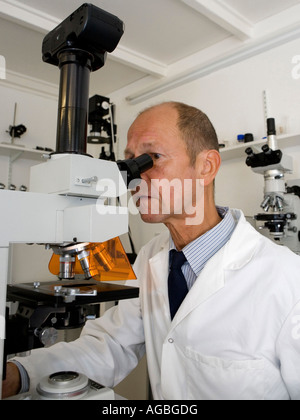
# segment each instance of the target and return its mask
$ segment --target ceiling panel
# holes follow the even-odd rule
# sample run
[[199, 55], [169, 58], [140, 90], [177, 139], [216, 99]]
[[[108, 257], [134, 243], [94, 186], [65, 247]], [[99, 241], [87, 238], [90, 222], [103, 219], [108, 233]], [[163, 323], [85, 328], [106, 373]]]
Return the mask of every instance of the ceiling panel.
[[[91, 76], [92, 89], [104, 95], [129, 85], [143, 78], [151, 85], [156, 82], [168, 84], [168, 77], [171, 81], [170, 86], [174, 85], [172, 78], [181, 77], [186, 81], [185, 74], [209, 65], [244, 48], [258, 46], [262, 39], [267, 37], [271, 40], [282, 32], [284, 41], [285, 31], [295, 31], [300, 25], [298, 17], [300, 13], [300, 0], [92, 0], [93, 4], [118, 16], [125, 24], [125, 32], [115, 53], [109, 56], [104, 68]], [[0, 0], [0, 54], [6, 58], [7, 70], [49, 82], [58, 84], [58, 68], [44, 64], [41, 58], [42, 41], [45, 34], [83, 4], [84, 0]], [[267, 21], [273, 15], [275, 20]], [[299, 6], [295, 11], [292, 6]], [[296, 32], [291, 36], [298, 37]]]
[[[166, 64], [170, 64], [178, 60], [205, 48], [229, 36], [227, 32], [206, 18], [200, 15], [179, 0], [93, 0], [93, 4], [119, 17], [125, 24], [125, 32], [119, 44]], [[23, 0], [23, 4], [42, 11], [61, 20], [68, 16], [83, 3], [82, 0], [53, 0], [49, 1], [41, 0]]]
[[[230, 35], [221, 28], [203, 16], [197, 13], [180, 1], [176, 0], [157, 0], [145, 1], [127, 0], [125, 10], [124, 7], [124, 1], [119, 0], [122, 4], [122, 8], [112, 11], [125, 21], [125, 34], [120, 44], [133, 49], [139, 52], [164, 63], [169, 64], [203, 49], [228, 37]], [[112, 2], [107, 1], [108, 4]]]
[[[42, 61], [42, 55], [41, 51], [44, 35], [41, 33], [5, 20], [0, 19], [0, 40], [5, 40], [5, 42], [0, 42], [0, 55], [5, 56], [7, 70], [10, 71], [23, 74], [29, 77], [34, 78], [58, 85], [59, 81], [59, 71], [57, 67], [47, 64]], [[115, 90], [120, 89], [144, 77], [145, 73], [139, 71], [112, 60], [107, 60], [106, 64], [101, 70], [92, 74], [91, 79], [91, 90], [98, 92], [104, 96]]]
[[224, 2], [230, 6], [249, 19], [251, 22], [256, 23], [275, 15], [295, 5], [300, 4], [300, 0], [224, 0]]

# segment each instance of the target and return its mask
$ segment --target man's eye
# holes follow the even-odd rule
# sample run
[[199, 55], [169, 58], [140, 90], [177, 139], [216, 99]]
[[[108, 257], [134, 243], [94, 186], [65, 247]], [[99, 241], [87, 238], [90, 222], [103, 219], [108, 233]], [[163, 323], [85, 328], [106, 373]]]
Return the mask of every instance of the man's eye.
[[152, 153], [152, 156], [154, 160], [157, 160], [161, 158], [161, 155], [158, 153]]

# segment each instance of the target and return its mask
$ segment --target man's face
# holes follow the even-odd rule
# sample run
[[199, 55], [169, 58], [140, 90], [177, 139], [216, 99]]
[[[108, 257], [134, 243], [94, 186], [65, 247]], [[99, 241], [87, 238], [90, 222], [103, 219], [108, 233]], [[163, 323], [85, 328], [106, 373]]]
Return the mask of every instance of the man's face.
[[163, 105], [146, 112], [138, 117], [129, 130], [127, 146], [125, 152], [125, 159], [134, 158], [146, 153], [150, 155], [154, 162], [153, 168], [142, 175], [142, 183], [134, 195], [135, 199], [143, 220], [148, 223], [170, 223], [176, 219], [186, 219], [187, 214], [191, 215], [190, 208], [196, 205], [199, 194], [196, 201], [196, 184], [199, 177], [199, 165], [192, 167], [186, 149], [186, 144], [182, 139], [177, 124], [178, 115], [176, 110], [170, 106]]

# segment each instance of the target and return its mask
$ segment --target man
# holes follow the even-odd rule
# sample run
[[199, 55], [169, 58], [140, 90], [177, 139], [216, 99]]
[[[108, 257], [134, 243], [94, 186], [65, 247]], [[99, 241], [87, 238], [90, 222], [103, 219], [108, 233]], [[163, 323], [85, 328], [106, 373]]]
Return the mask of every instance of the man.
[[[136, 196], [143, 220], [149, 223], [164, 223], [169, 230], [153, 240], [141, 250], [134, 267], [139, 281], [140, 298], [122, 302], [98, 320], [87, 323], [80, 339], [70, 344], [60, 343], [49, 349], [35, 350], [30, 357], [16, 360], [24, 366], [20, 372], [29, 374], [31, 389], [44, 375], [63, 370], [76, 370], [109, 387], [114, 386], [130, 373], [147, 349], [148, 368], [154, 399], [300, 399], [300, 258], [285, 248], [279, 247], [256, 232], [246, 221], [241, 211], [216, 207], [214, 200], [214, 180], [220, 166], [217, 136], [209, 120], [201, 111], [183, 104], [170, 102], [153, 107], [140, 114], [129, 130], [126, 157], [131, 158], [147, 153], [153, 157], [154, 167], [143, 175], [143, 183]], [[172, 182], [175, 178], [181, 181], [191, 180], [193, 188], [189, 190], [187, 201], [183, 199], [180, 210], [174, 189], [170, 189], [170, 211], [166, 214], [163, 210], [166, 200], [160, 188], [151, 188], [163, 179]], [[4, 386], [5, 395], [18, 392], [21, 386], [20, 375], [17, 365], [9, 364], [9, 376]], [[196, 180], [201, 180], [202, 194], [197, 194]], [[195, 207], [200, 205], [203, 211], [201, 216]], [[182, 188], [182, 197], [187, 192]], [[158, 211], [150, 212], [154, 206]], [[193, 223], [193, 217], [200, 223]]]

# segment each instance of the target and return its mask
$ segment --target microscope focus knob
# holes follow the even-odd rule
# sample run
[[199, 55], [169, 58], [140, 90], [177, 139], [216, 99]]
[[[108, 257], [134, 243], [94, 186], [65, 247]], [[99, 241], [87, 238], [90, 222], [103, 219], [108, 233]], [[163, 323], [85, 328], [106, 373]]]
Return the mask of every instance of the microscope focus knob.
[[246, 149], [245, 152], [248, 156], [253, 156], [254, 155], [253, 151], [254, 150], [250, 147]]
[[272, 153], [272, 151], [268, 145], [266, 144], [262, 147], [262, 151], [266, 154], [267, 154], [267, 155]]
[[52, 327], [46, 327], [42, 328], [37, 328], [34, 333], [35, 335], [45, 347], [47, 347], [51, 346], [56, 343], [58, 337], [58, 333], [56, 329]]

